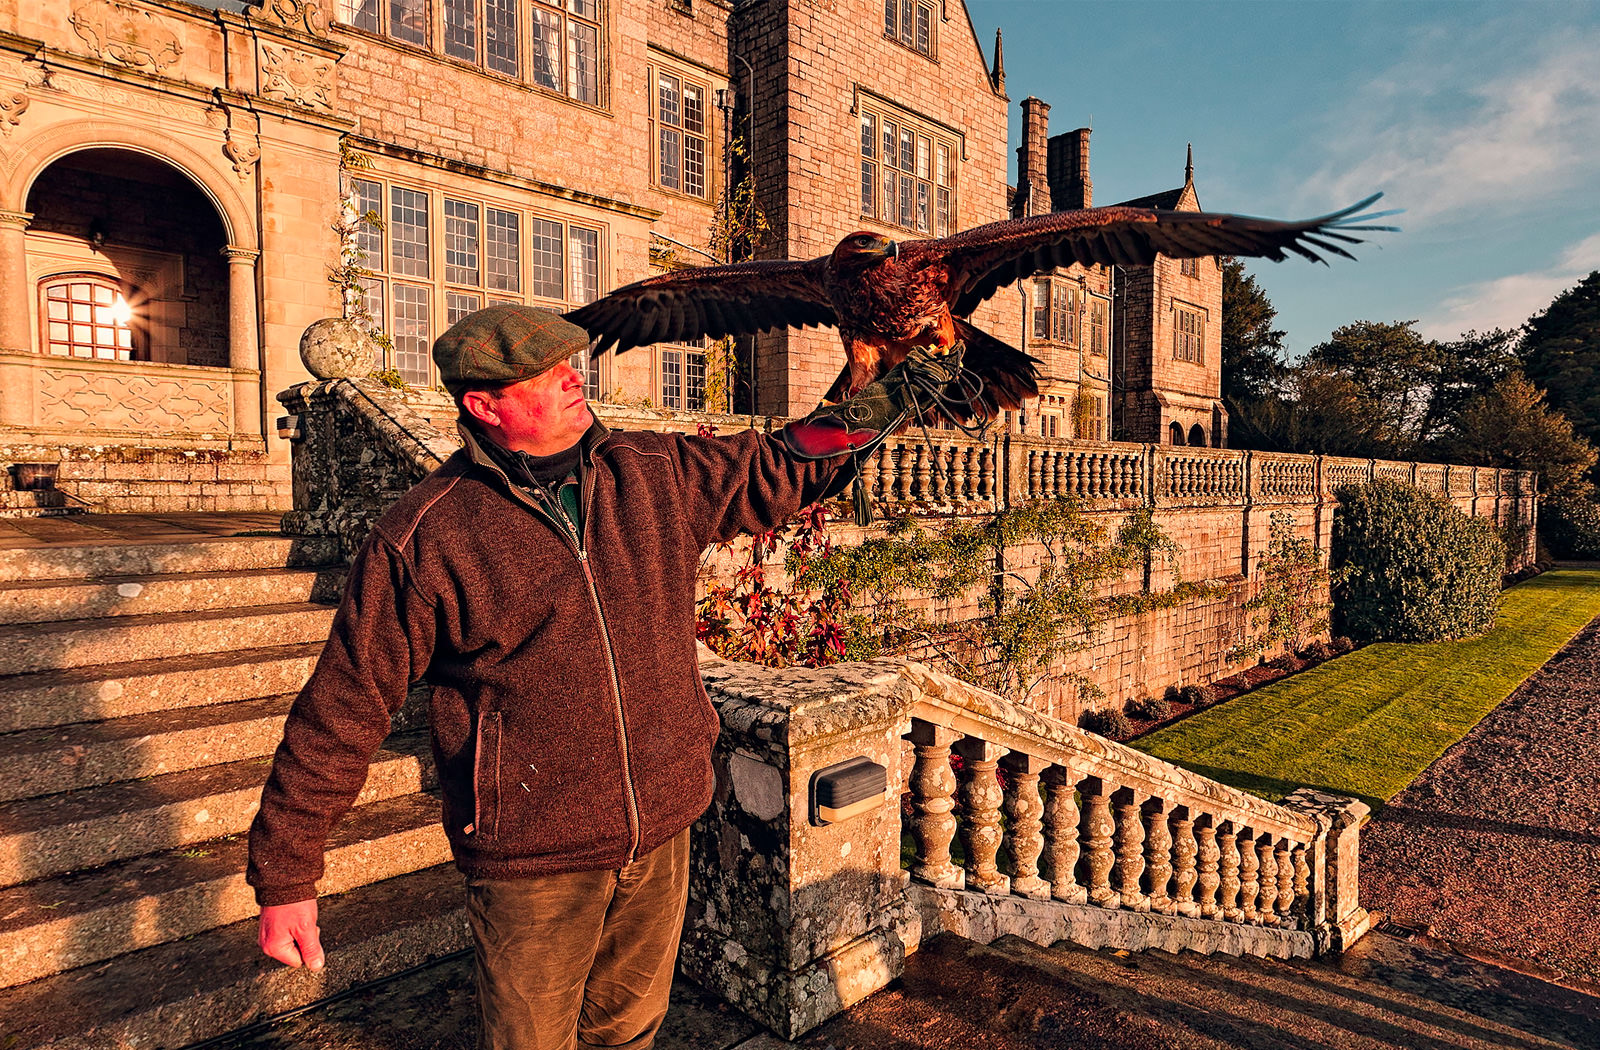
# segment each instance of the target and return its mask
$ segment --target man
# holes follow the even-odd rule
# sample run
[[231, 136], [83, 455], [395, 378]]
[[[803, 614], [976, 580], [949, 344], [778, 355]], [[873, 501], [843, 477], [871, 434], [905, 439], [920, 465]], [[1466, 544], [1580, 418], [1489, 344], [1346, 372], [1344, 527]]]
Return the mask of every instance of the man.
[[432, 354], [461, 411], [463, 448], [383, 515], [355, 559], [327, 647], [290, 713], [250, 836], [249, 883], [257, 890], [262, 951], [287, 965], [323, 966], [314, 895], [327, 834], [356, 796], [410, 684], [424, 678], [433, 686], [430, 719], [447, 836], [466, 881], [476, 960], [481, 1041], [488, 1050], [650, 1046], [664, 1016], [687, 894], [688, 829], [712, 797], [711, 748], [720, 726], [698, 675], [694, 627], [695, 582], [701, 551], [711, 543], [770, 528], [822, 496], [846, 453], [891, 431], [907, 418], [905, 384], [876, 384], [854, 401], [826, 408], [775, 436], [752, 431], [714, 438], [609, 431], [592, 416], [569, 358], [587, 347], [587, 333], [554, 314], [516, 305], [472, 313], [439, 338]]

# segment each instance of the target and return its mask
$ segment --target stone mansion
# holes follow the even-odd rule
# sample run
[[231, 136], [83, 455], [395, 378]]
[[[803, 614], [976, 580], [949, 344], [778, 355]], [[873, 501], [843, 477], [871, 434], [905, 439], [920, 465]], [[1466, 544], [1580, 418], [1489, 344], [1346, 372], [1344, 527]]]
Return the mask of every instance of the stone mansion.
[[[1087, 128], [1050, 136], [1046, 103], [1024, 99], [1016, 187], [1008, 185], [1008, 101], [999, 33], [986, 49], [961, 0], [238, 0], [45, 0], [3, 8], [0, 27], [0, 460], [63, 462], [62, 479], [102, 510], [253, 509], [288, 505], [288, 443], [277, 435], [277, 393], [307, 378], [296, 348], [302, 331], [318, 318], [354, 312], [384, 334], [384, 367], [416, 386], [432, 386], [430, 341], [467, 311], [507, 300], [564, 310], [671, 265], [697, 265], [724, 257], [712, 227], [751, 194], [770, 228], [755, 247], [760, 257], [814, 258], [857, 227], [928, 238], [1011, 216], [1093, 204]], [[1045, 361], [1045, 399], [1011, 428], [1066, 440], [1225, 445], [1228, 420], [1219, 397], [1220, 265], [1205, 259], [1143, 268], [1073, 267], [1004, 289], [978, 312], [977, 323]], [[844, 360], [832, 330], [766, 333], [736, 346], [736, 380], [707, 403], [707, 347], [663, 344], [583, 363], [593, 396], [673, 410], [733, 410], [781, 416], [809, 411]], [[87, 463], [140, 464], [174, 484], [126, 491]], [[1136, 202], [1197, 209], [1191, 166], [1182, 186]]]

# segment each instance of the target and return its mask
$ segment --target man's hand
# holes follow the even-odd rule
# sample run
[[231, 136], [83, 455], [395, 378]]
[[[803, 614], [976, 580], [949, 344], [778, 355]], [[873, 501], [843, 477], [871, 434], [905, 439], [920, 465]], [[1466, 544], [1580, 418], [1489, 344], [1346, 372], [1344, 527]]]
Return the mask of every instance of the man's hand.
[[320, 943], [316, 899], [310, 899], [284, 905], [261, 907], [258, 944], [266, 955], [291, 967], [307, 966], [312, 971], [323, 969], [325, 956]]

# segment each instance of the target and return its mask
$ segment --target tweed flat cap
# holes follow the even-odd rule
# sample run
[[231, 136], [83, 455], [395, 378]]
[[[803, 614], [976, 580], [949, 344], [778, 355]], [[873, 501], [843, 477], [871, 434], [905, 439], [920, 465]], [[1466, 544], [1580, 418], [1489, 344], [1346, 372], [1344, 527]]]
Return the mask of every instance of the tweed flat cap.
[[584, 329], [549, 311], [521, 305], [497, 305], [473, 312], [454, 324], [436, 340], [431, 351], [443, 384], [452, 393], [471, 383], [508, 384], [536, 376], [589, 346], [590, 338]]

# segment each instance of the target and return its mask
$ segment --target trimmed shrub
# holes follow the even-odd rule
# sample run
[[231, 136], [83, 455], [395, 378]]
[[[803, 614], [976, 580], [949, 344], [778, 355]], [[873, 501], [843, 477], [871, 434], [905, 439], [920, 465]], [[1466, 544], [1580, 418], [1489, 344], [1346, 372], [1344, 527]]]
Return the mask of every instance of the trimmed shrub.
[[1600, 505], [1590, 500], [1568, 496], [1551, 496], [1541, 500], [1539, 507], [1539, 534], [1550, 555], [1556, 558], [1581, 560], [1600, 559]]
[[1506, 550], [1489, 521], [1469, 517], [1444, 498], [1391, 479], [1380, 478], [1368, 483], [1339, 489], [1331, 556], [1342, 574], [1334, 589], [1335, 611], [1346, 633], [1363, 640], [1428, 641], [1476, 636], [1494, 626]]
[[1354, 651], [1356, 647], [1354, 641], [1347, 636], [1341, 635], [1333, 638], [1331, 643], [1331, 647], [1336, 655], [1341, 655]]
[[1335, 655], [1334, 649], [1327, 642], [1320, 640], [1314, 640], [1301, 653], [1302, 658], [1311, 660], [1324, 661], [1331, 658]]
[[1132, 735], [1133, 727], [1127, 715], [1120, 711], [1106, 709], [1086, 711], [1080, 718], [1080, 726], [1084, 729], [1103, 736], [1120, 740]]
[[1163, 721], [1171, 717], [1172, 713], [1171, 704], [1163, 698], [1150, 696], [1128, 702], [1126, 706], [1126, 713], [1132, 717], [1144, 720]]
[[1184, 702], [1181, 690], [1175, 685], [1168, 685], [1164, 691], [1163, 698], [1169, 705]]
[[1209, 706], [1217, 702], [1217, 695], [1214, 689], [1207, 685], [1186, 685], [1180, 691], [1183, 702], [1198, 708]]
[[1269, 666], [1286, 674], [1296, 673], [1306, 668], [1306, 662], [1293, 654], [1287, 653], [1280, 655], [1269, 661]]

